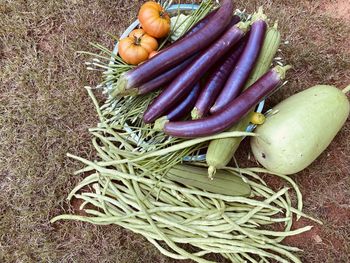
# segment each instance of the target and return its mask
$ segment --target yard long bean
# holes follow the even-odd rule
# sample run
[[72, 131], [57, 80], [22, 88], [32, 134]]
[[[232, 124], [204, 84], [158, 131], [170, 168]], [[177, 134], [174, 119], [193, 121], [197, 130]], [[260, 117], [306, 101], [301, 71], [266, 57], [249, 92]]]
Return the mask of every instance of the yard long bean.
[[[89, 129], [93, 137], [92, 142], [100, 159], [93, 161], [69, 154], [68, 156], [86, 165], [75, 173], [92, 172], [75, 187], [68, 196], [69, 201], [74, 197], [83, 200], [81, 207], [88, 216], [68, 215], [60, 215], [52, 219], [52, 223], [58, 220], [77, 220], [99, 225], [115, 224], [142, 235], [166, 256], [176, 259], [191, 259], [197, 262], [209, 263], [202, 257], [210, 253], [220, 254], [233, 262], [241, 262], [245, 260], [253, 263], [266, 262], [271, 258], [280, 262], [300, 262], [299, 258], [292, 254], [300, 249], [279, 244], [285, 237], [302, 233], [311, 229], [310, 225], [291, 231], [293, 215], [311, 218], [302, 212], [302, 196], [294, 180], [281, 175], [277, 175], [292, 186], [283, 188], [276, 192], [269, 187], [260, 175], [271, 172], [258, 168], [224, 168], [235, 176], [240, 176], [251, 188], [253, 194], [249, 197], [231, 196], [213, 193], [192, 187], [183, 186], [166, 178], [164, 174], [175, 164], [182, 161], [178, 156], [184, 156], [198, 151], [211, 137], [186, 141], [169, 138], [165, 139], [160, 135], [155, 134], [155, 144], [147, 150], [141, 147], [145, 134], [152, 134], [148, 128], [138, 131], [138, 138], [124, 130], [117, 124], [113, 127], [107, 123], [103, 110], [113, 106], [100, 107], [94, 99], [95, 106], [99, 109], [100, 123], [97, 128]], [[264, 226], [273, 224], [285, 223], [284, 231], [276, 231]], [[214, 137], [247, 136], [254, 136], [250, 133], [225, 133]], [[291, 190], [297, 195], [297, 208], [293, 207], [290, 197]], [[184, 249], [178, 244], [190, 244], [194, 249], [193, 253]], [[89, 192], [81, 191], [87, 187], [91, 187]], [[92, 90], [88, 89], [90, 96], [92, 96]]]

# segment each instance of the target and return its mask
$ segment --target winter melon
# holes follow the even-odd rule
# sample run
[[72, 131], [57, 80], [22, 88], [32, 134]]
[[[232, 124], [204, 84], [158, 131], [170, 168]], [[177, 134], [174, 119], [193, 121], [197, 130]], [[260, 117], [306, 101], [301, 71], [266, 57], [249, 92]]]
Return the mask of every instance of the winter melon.
[[272, 112], [277, 112], [266, 119], [265, 123], [257, 128], [256, 133], [260, 136], [251, 138], [251, 146], [253, 154], [260, 164], [269, 170], [277, 173], [286, 174], [291, 174], [296, 173], [304, 169], [312, 163], [328, 146], [334, 138], [346, 121], [348, 117], [350, 108], [348, 99], [345, 94], [349, 89], [340, 90], [335, 87], [326, 85], [318, 85], [291, 96], [274, 107]]

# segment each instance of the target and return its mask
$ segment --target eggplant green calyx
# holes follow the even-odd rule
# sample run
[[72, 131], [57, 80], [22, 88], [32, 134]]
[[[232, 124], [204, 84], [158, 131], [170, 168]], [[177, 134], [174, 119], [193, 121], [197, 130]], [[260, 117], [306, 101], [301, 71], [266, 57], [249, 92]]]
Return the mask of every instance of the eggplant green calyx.
[[286, 77], [286, 72], [293, 67], [291, 65], [287, 65], [285, 66], [277, 66], [272, 69], [279, 75], [281, 80], [284, 80]]
[[126, 79], [125, 73], [121, 75], [117, 82], [116, 87], [112, 92], [110, 95], [113, 97], [116, 97], [117, 95], [124, 94], [126, 92], [126, 88], [128, 84], [127, 77]]
[[197, 107], [194, 107], [191, 113], [191, 116], [193, 120], [199, 119], [201, 118], [200, 114], [201, 115]]
[[236, 24], [237, 29], [238, 28], [245, 33], [248, 31], [251, 25], [251, 22], [249, 21], [242, 22], [242, 21]]
[[154, 125], [153, 129], [157, 131], [162, 131], [166, 123], [170, 122], [169, 121], [167, 118], [167, 116], [164, 116], [156, 120]]
[[257, 12], [254, 13], [252, 17], [251, 23], [253, 23], [259, 20], [267, 21], [265, 20], [267, 20], [267, 16], [263, 13], [263, 8], [264, 7], [260, 6]]

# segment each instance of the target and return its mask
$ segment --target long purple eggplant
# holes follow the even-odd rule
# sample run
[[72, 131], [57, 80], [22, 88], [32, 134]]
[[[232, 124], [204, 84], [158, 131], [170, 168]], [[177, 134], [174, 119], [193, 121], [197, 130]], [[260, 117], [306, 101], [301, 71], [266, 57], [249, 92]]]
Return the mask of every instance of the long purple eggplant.
[[143, 63], [137, 67], [127, 72], [119, 78], [117, 85], [117, 94], [127, 94], [129, 89], [134, 89], [173, 67], [179, 64], [196, 53], [211, 45], [225, 30], [231, 19], [234, 8], [232, 0], [221, 0], [221, 6], [203, 28], [189, 36], [186, 37], [170, 46], [152, 58]]
[[214, 10], [208, 14], [203, 18], [200, 20], [188, 30], [188, 31], [175, 41], [176, 42], [182, 40], [182, 39], [191, 35], [202, 29], [210, 20], [213, 16], [214, 15], [216, 14], [217, 10], [218, 9]]
[[204, 87], [200, 94], [198, 99], [195, 104], [195, 106], [191, 113], [193, 119], [199, 119], [207, 115], [211, 107], [214, 103], [219, 94], [226, 82], [228, 78], [239, 58], [245, 46], [246, 42], [246, 36], [230, 51], [228, 55], [223, 58], [217, 63], [213, 67], [210, 71]]
[[191, 91], [189, 95], [177, 106], [171, 111], [166, 115], [167, 120], [172, 121], [174, 121], [179, 120], [183, 118], [188, 114], [189, 114], [195, 103], [199, 95], [201, 88], [200, 83], [197, 83]]
[[232, 18], [225, 31], [227, 30], [241, 21], [241, 19], [238, 15], [234, 15]]
[[165, 124], [164, 129], [165, 133], [171, 136], [185, 138], [194, 138], [212, 135], [223, 131], [229, 128], [238, 121], [254, 107], [257, 103], [270, 94], [279, 86], [285, 77], [286, 72], [291, 66], [280, 67], [282, 66], [277, 66], [264, 75], [254, 84], [233, 101], [223, 110], [214, 115], [202, 119], [178, 122], [169, 122]]
[[184, 118], [189, 114], [195, 103], [199, 95], [201, 88], [201, 87], [200, 83], [197, 83], [192, 90], [188, 96], [178, 105], [165, 116], [164, 116], [160, 118], [155, 121], [154, 129], [158, 130], [162, 130], [162, 127], [164, 127], [165, 123], [169, 121], [175, 121], [180, 120]]
[[263, 13], [261, 7], [258, 12], [254, 15], [252, 21], [253, 23], [250, 32], [249, 38], [246, 46], [234, 70], [228, 79], [224, 87], [212, 108], [209, 110], [213, 114], [221, 110], [240, 94], [242, 89], [250, 74], [259, 55], [263, 42], [267, 27], [266, 21], [267, 17]]
[[197, 56], [195, 55], [190, 58], [189, 58], [174, 68], [167, 71], [161, 75], [151, 80], [135, 89], [135, 93], [139, 95], [148, 93], [153, 91], [157, 89], [170, 82], [183, 71], [186, 67], [192, 63]]
[[145, 123], [150, 123], [154, 121], [174, 106], [189, 93], [191, 89], [213, 64], [214, 64], [231, 48], [244, 36], [249, 27], [250, 23], [248, 22], [240, 22], [226, 31], [224, 35], [208, 48], [200, 53], [198, 58], [194, 61], [176, 78], [169, 85], [150, 105], [146, 111], [143, 118]]
[[[204, 27], [216, 13], [217, 11], [217, 9], [211, 12], [203, 18], [200, 20], [187, 31], [187, 32], [174, 42], [174, 43], [183, 39], [184, 38], [189, 36], [204, 28]], [[240, 21], [240, 17], [238, 15], [234, 15], [231, 20], [227, 27], [230, 27], [236, 24]]]
[[176, 121], [180, 120], [188, 115], [196, 102], [197, 99], [201, 90], [201, 84], [198, 82], [194, 87], [188, 96], [178, 105], [165, 116], [162, 117], [156, 120], [153, 129], [161, 131], [166, 123], [170, 121]]

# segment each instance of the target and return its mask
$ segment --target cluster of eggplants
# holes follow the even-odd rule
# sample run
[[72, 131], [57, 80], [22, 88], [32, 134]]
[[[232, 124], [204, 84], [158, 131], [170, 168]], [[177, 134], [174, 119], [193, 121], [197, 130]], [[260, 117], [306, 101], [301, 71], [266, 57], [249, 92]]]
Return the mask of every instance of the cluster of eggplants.
[[190, 93], [191, 89], [204, 75], [211, 67], [214, 64], [232, 48], [245, 34], [245, 23], [239, 23], [233, 26], [232, 26], [218, 39], [207, 48], [200, 53], [197, 58], [178, 75], [150, 105], [144, 114], [143, 119], [145, 123], [149, 123], [153, 122], [169, 110], [177, 105], [184, 97]]
[[[195, 54], [178, 65], [155, 78], [137, 87], [137, 94], [142, 95], [153, 91], [159, 88], [168, 83], [176, 77], [180, 73], [195, 59], [198, 54]], [[216, 10], [209, 13], [209, 14], [199, 21], [189, 30], [181, 37], [173, 44], [175, 44], [183, 39], [192, 35], [203, 28], [213, 16], [218, 11]], [[235, 19], [239, 18], [235, 15]]]
[[[221, 7], [210, 14], [200, 21], [185, 35], [170, 46], [151, 59], [125, 74], [120, 81], [120, 93], [127, 94], [145, 94], [167, 84], [166, 88], [162, 91], [148, 107], [144, 114], [143, 119], [145, 123], [151, 123], [157, 120], [162, 120], [162, 128], [166, 134], [177, 137], [192, 138], [210, 135], [224, 131], [244, 116], [255, 105], [279, 86], [288, 68], [274, 68], [263, 76], [247, 90], [241, 93], [242, 88], [247, 80], [259, 55], [267, 27], [266, 18], [261, 9], [253, 16], [251, 22], [241, 22], [237, 16], [232, 17], [233, 5], [231, 0], [222, 0]], [[179, 121], [190, 114], [191, 110], [193, 120]], [[201, 85], [201, 79], [206, 79], [205, 85]]]
[[263, 42], [265, 34], [267, 27], [266, 21], [266, 16], [263, 14], [261, 9], [258, 10], [260, 11], [253, 16], [251, 28], [246, 46], [240, 58], [228, 80], [219, 96], [216, 100], [214, 106], [210, 110], [211, 113], [214, 114], [222, 110], [234, 99], [239, 95], [251, 72], [259, 55]]
[[204, 87], [200, 94], [198, 99], [195, 104], [195, 106], [191, 114], [193, 119], [199, 119], [207, 115], [211, 107], [220, 93], [229, 76], [237, 62], [245, 46], [246, 42], [246, 37], [239, 42], [236, 48], [232, 49], [228, 55], [223, 58], [216, 64], [212, 68], [209, 73]]
[[285, 76], [285, 72], [289, 69], [289, 66], [284, 67], [278, 66], [269, 71], [264, 75], [255, 83], [227, 105], [227, 107], [215, 114], [201, 119], [187, 121], [169, 122], [165, 123], [164, 128], [164, 132], [169, 135], [176, 137], [187, 138], [191, 138], [207, 136], [221, 132], [229, 128], [238, 121], [256, 105], [260, 100], [273, 92], [282, 82]]
[[188, 96], [183, 100], [166, 115], [166, 120], [171, 121], [175, 121], [180, 120], [188, 115], [188, 114], [192, 109], [199, 95], [201, 88], [200, 83], [197, 83], [193, 88]]

